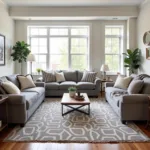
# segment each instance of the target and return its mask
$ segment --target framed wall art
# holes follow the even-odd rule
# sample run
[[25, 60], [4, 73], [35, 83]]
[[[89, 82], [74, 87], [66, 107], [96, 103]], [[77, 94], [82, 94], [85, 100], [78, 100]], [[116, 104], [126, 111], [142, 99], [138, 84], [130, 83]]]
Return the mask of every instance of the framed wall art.
[[0, 35], [0, 66], [4, 66], [5, 64], [5, 36], [1, 34]]

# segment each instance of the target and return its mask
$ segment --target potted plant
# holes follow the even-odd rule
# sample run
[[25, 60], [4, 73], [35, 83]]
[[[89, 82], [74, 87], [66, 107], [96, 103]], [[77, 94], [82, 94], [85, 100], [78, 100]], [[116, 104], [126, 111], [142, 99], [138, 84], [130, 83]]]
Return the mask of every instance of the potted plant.
[[41, 73], [42, 69], [41, 68], [37, 68], [36, 70], [38, 73], [39, 75]]
[[31, 51], [29, 50], [29, 46], [31, 45], [29, 45], [23, 41], [20, 41], [16, 42], [17, 43], [13, 46], [12, 50], [13, 48], [13, 53], [10, 55], [13, 57], [13, 61], [18, 61], [19, 64], [20, 62], [21, 71], [21, 75], [23, 73], [22, 68], [22, 62], [26, 62], [27, 58]]
[[75, 87], [69, 87], [68, 89], [70, 97], [74, 97], [77, 91], [77, 88]]
[[141, 52], [139, 48], [137, 48], [134, 50], [127, 49], [127, 53], [123, 53], [124, 57], [125, 55], [124, 59], [124, 63], [125, 63], [124, 67], [128, 68], [129, 72], [129, 74], [134, 73], [136, 73], [137, 69], [140, 67], [141, 61]]

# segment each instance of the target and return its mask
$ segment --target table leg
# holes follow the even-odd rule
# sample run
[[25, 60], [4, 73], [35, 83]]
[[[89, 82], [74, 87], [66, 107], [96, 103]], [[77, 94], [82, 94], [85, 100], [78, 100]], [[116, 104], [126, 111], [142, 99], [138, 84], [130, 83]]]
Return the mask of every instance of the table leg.
[[88, 113], [90, 116], [90, 103], [88, 106]]
[[63, 103], [62, 105], [62, 117], [63, 115]]
[[103, 85], [101, 81], [101, 97], [103, 93], [102, 88]]

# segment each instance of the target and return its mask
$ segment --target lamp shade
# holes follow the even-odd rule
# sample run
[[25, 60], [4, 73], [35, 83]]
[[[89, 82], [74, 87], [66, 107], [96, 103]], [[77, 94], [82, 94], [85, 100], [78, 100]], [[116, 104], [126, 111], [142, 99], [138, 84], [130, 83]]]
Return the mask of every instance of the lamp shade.
[[35, 55], [33, 54], [29, 54], [27, 60], [28, 61], [32, 62], [35, 61]]
[[104, 64], [101, 66], [101, 67], [100, 71], [107, 72], [105, 71], [109, 71], [109, 69], [108, 65]]

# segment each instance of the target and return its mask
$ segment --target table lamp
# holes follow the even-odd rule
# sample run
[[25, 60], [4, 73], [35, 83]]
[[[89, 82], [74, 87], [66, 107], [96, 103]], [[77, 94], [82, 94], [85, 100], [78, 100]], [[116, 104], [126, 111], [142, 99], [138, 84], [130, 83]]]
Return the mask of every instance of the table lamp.
[[103, 73], [103, 80], [106, 80], [106, 71], [109, 71], [109, 69], [108, 65], [104, 64], [102, 64], [100, 71], [104, 72]]
[[35, 60], [35, 55], [30, 53], [28, 56], [27, 61], [31, 62], [30, 63], [30, 72], [32, 75], [32, 62], [36, 61]]

